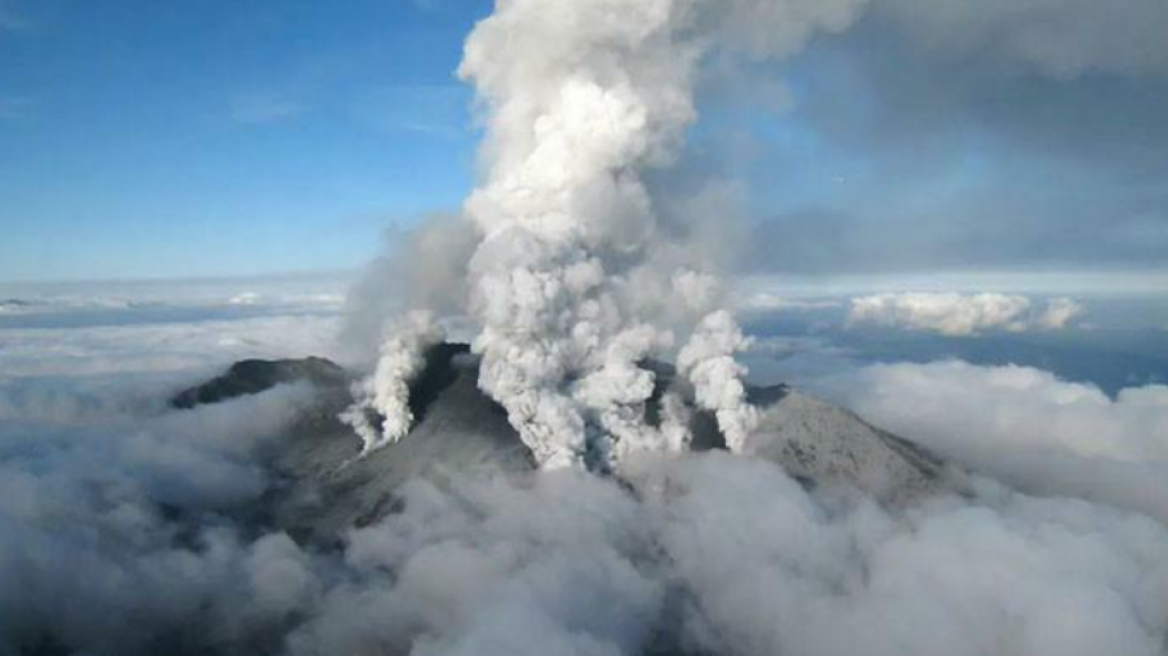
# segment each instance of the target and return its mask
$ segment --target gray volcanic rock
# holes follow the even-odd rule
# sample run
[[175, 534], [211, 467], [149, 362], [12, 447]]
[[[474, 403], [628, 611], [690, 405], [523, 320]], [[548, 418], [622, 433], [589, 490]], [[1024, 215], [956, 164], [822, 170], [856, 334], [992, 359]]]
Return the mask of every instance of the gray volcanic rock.
[[[359, 458], [360, 440], [335, 417], [350, 403], [349, 376], [337, 365], [319, 358], [278, 362], [244, 361], [232, 367], [225, 375], [176, 396], [172, 403], [179, 407], [218, 402], [242, 394], [257, 393], [278, 384], [306, 380], [319, 388], [319, 402], [292, 430], [269, 464], [276, 482], [254, 511], [263, 523], [311, 541], [333, 541], [347, 528], [371, 523], [393, 510], [397, 488], [416, 476], [439, 481], [473, 472], [507, 476], [534, 471], [532, 456], [508, 422], [504, 409], [477, 388], [478, 362], [465, 345], [443, 344], [430, 349], [423, 374], [411, 386], [411, 407], [415, 417], [415, 428], [399, 442]], [[747, 454], [773, 461], [808, 487], [842, 485], [861, 489], [883, 503], [901, 504], [951, 486], [950, 471], [942, 462], [914, 444], [872, 426], [855, 415], [782, 386], [748, 389], [748, 399], [762, 409], [762, 421], [746, 443]], [[645, 363], [657, 375], [657, 388], [645, 411], [648, 424], [658, 422], [658, 402], [667, 389], [676, 389], [685, 398], [692, 398], [692, 389], [666, 363]], [[725, 443], [710, 412], [694, 411], [691, 423], [695, 451], [725, 448]]]
[[870, 425], [852, 413], [791, 390], [775, 403], [765, 406], [759, 428], [747, 439], [745, 453], [781, 464], [788, 474], [810, 485], [846, 484], [855, 486], [885, 503], [898, 504], [938, 491], [948, 482], [949, 471], [943, 462], [916, 444]]
[[334, 419], [344, 405], [337, 406], [328, 421], [299, 426], [273, 465], [284, 482], [270, 494], [269, 505], [273, 524], [296, 535], [327, 540], [350, 527], [373, 522], [392, 509], [395, 490], [410, 479], [421, 476], [436, 479], [474, 472], [506, 475], [535, 469], [531, 454], [508, 423], [505, 411], [480, 391], [477, 385], [477, 365], [464, 346], [442, 345], [427, 353], [428, 364], [422, 376], [413, 383], [411, 403], [416, 425], [402, 441], [358, 458], [360, 442], [349, 427]]
[[216, 403], [241, 396], [260, 393], [280, 384], [307, 381], [321, 388], [335, 388], [346, 384], [349, 376], [341, 367], [324, 358], [310, 357], [305, 359], [268, 361], [251, 359], [234, 363], [224, 374], [202, 384], [180, 392], [170, 399], [170, 406], [181, 409], [189, 409], [197, 406]]

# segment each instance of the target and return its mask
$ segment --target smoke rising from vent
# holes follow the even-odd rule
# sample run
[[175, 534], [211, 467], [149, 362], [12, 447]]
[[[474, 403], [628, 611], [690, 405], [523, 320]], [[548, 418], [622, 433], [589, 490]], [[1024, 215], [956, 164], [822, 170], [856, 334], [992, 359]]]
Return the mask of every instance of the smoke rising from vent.
[[[699, 67], [712, 52], [732, 57], [782, 56], [797, 51], [816, 31], [845, 29], [863, 1], [592, 0], [567, 3], [542, 0], [499, 1], [493, 15], [480, 23], [468, 39], [459, 75], [475, 85], [486, 122], [482, 180], [464, 206], [465, 217], [480, 237], [469, 264], [466, 313], [478, 325], [472, 348], [482, 357], [480, 386], [507, 409], [509, 419], [542, 466], [582, 466], [587, 454], [598, 454], [602, 466], [609, 466], [623, 454], [656, 444], [684, 442], [644, 423], [644, 407], [654, 390], [654, 374], [640, 365], [648, 356], [670, 356], [681, 346], [683, 374], [694, 384], [700, 405], [714, 411], [731, 447], [742, 442], [753, 421], [732, 354], [745, 343], [732, 317], [712, 304], [715, 293], [689, 294], [696, 284], [708, 291], [718, 284], [700, 263], [659, 256], [665, 238], [659, 229], [658, 203], [645, 185], [645, 173], [671, 165], [695, 116], [694, 90]], [[402, 347], [425, 347], [425, 340], [390, 336], [366, 405], [386, 416], [381, 437], [373, 436], [358, 410], [348, 415], [370, 444], [391, 441], [410, 425], [406, 406], [400, 392], [421, 354], [402, 352]], [[662, 315], [662, 305], [684, 310]]]
[[[870, 366], [845, 392], [864, 414], [912, 443], [786, 388], [748, 389], [767, 409], [750, 405], [737, 356], [751, 341], [724, 306], [716, 265], [670, 223], [680, 197], [660, 197], [653, 177], [676, 162], [696, 116], [694, 92], [706, 61], [793, 55], [816, 33], [842, 30], [854, 21], [865, 0], [503, 0], [470, 39], [461, 74], [479, 90], [487, 131], [481, 183], [459, 216], [435, 218], [409, 236], [400, 257], [378, 263], [355, 301], [377, 300], [351, 320], [344, 334], [369, 368], [339, 429], [333, 420], [349, 401], [344, 371], [325, 390], [302, 381], [189, 409], [171, 407], [159, 392], [200, 382], [219, 359], [317, 353], [332, 317], [294, 308], [248, 320], [71, 328], [7, 330], [0, 351], [0, 656], [71, 654], [503, 655], [964, 656], [1168, 656], [1168, 386], [1134, 388], [1115, 396], [1035, 370], [950, 364]], [[1024, 297], [904, 295], [857, 299], [869, 322], [963, 336], [998, 330], [1051, 330], [1069, 326], [1083, 309], [1066, 298], [1039, 307]], [[503, 406], [523, 445], [474, 386], [474, 363], [458, 348], [432, 369], [431, 346], [462, 331], [465, 319], [480, 361], [481, 387]], [[707, 436], [711, 414], [731, 451], [690, 452], [694, 435]], [[694, 205], [705, 227], [721, 228], [727, 211], [715, 194]], [[270, 294], [231, 291], [231, 310], [270, 311]], [[1017, 488], [949, 469], [914, 442]], [[951, 1], [899, 0], [899, 6], [964, 15]], [[1034, 6], [1091, 8], [1087, 0], [1032, 0]], [[673, 360], [678, 369], [669, 387], [652, 359]], [[364, 458], [354, 463], [351, 428], [361, 434]], [[827, 331], [806, 336], [842, 353]], [[544, 468], [532, 472], [525, 444]]]
[[[362, 454], [398, 441], [407, 434], [414, 419], [409, 403], [409, 382], [421, 372], [425, 365], [425, 350], [443, 340], [445, 333], [429, 312], [413, 311], [391, 326], [383, 343], [374, 374], [353, 387], [356, 402], [343, 413], [341, 419], [353, 427], [363, 441]], [[383, 418], [380, 428], [374, 425], [370, 414], [380, 414]]]

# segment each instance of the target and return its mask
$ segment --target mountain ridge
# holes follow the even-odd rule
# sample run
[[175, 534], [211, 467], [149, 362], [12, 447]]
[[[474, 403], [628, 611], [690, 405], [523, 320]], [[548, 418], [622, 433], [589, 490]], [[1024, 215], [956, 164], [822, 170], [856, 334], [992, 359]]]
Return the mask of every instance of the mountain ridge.
[[[265, 523], [303, 540], [333, 542], [348, 529], [372, 523], [393, 510], [398, 487], [418, 477], [439, 481], [474, 473], [505, 476], [524, 475], [535, 470], [535, 461], [507, 420], [505, 410], [478, 389], [478, 360], [466, 345], [444, 343], [427, 351], [425, 368], [411, 384], [410, 406], [415, 418], [414, 427], [402, 441], [359, 457], [360, 440], [336, 417], [352, 399], [348, 388], [355, 377], [325, 358], [269, 361], [249, 360], [234, 364], [222, 375], [173, 395], [170, 405], [186, 409], [297, 382], [310, 382], [317, 390], [316, 405], [291, 427], [269, 465], [275, 482], [253, 510]], [[851, 412], [812, 398], [785, 385], [766, 387], [748, 386], [748, 399], [761, 409], [761, 422], [745, 443], [744, 455], [770, 460], [808, 487], [841, 485], [858, 488], [883, 503], [902, 504], [950, 487], [950, 467], [917, 444], [871, 425]], [[726, 448], [713, 415], [692, 405], [692, 392], [667, 363], [652, 361], [644, 364], [656, 375], [656, 389], [646, 406], [646, 421], [652, 424], [661, 395], [670, 387], [680, 390], [693, 413], [690, 424], [695, 452]]]

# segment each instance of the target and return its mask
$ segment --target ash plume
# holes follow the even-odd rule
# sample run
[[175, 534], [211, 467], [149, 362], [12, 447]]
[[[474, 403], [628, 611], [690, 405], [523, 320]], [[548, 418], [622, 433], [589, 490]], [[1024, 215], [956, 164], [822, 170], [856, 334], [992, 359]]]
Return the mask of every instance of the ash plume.
[[[354, 386], [355, 403], [342, 414], [341, 419], [354, 428], [363, 441], [362, 453], [396, 442], [407, 434], [414, 419], [409, 404], [409, 383], [425, 366], [425, 349], [442, 341], [446, 335], [430, 313], [415, 310], [391, 326], [383, 344], [374, 374]], [[370, 414], [378, 414], [383, 418], [380, 428], [374, 425]]]
[[[694, 96], [699, 67], [713, 55], [757, 58], [792, 54], [816, 31], [847, 28], [864, 0], [805, 1], [595, 0], [568, 3], [539, 0], [503, 1], [469, 36], [459, 74], [476, 87], [486, 126], [482, 179], [464, 205], [464, 219], [479, 237], [468, 267], [466, 313], [475, 325], [474, 349], [483, 358], [479, 386], [506, 409], [510, 421], [541, 465], [548, 468], [583, 466], [587, 454], [597, 454], [600, 467], [609, 467], [627, 453], [686, 441], [645, 423], [643, 410], [654, 389], [654, 374], [640, 365], [649, 356], [684, 355], [681, 371], [694, 384], [701, 406], [714, 411], [731, 447], [741, 444], [753, 421], [733, 355], [744, 343], [733, 318], [716, 306], [716, 279], [700, 260], [670, 253], [658, 219], [658, 202], [645, 184], [645, 174], [673, 164], [695, 115]], [[365, 422], [360, 406], [348, 414], [368, 444], [394, 441], [411, 423], [401, 393], [415, 368], [394, 363], [417, 361], [427, 341], [390, 335], [379, 370], [367, 384], [370, 407], [386, 417], [379, 437]]]
[[[665, 194], [656, 175], [677, 163], [696, 114], [695, 89], [707, 63], [795, 55], [814, 34], [847, 30], [868, 0], [497, 0], [496, 11], [471, 34], [460, 74], [477, 88], [486, 130], [480, 182], [459, 215], [434, 218], [416, 230], [351, 293], [356, 307], [341, 337], [365, 367], [352, 387], [351, 371], [318, 357], [287, 361], [322, 349], [334, 318], [306, 316], [299, 307], [243, 320], [69, 328], [69, 323], [0, 333], [0, 656], [112, 655], [293, 656], [772, 656], [1168, 656], [1168, 387], [1130, 388], [1116, 396], [1036, 370], [957, 363], [872, 365], [834, 383], [865, 419], [784, 385], [748, 386], [737, 355], [751, 340], [727, 309], [706, 239], [725, 249], [725, 207], [718, 193]], [[1067, 298], [1037, 308], [1026, 297], [903, 295], [853, 300], [864, 320], [962, 337], [999, 329], [1053, 330], [1068, 326], [1083, 309]], [[1026, 49], [1045, 33], [1004, 0], [985, 2], [992, 29], [965, 25], [963, 0], [886, 0], [915, 22], [939, 11], [956, 32], [1005, 36]], [[1087, 0], [1028, 0], [1040, 16], [1100, 11]], [[1073, 72], [1131, 66], [1108, 42], [1084, 64], [1069, 60]], [[282, 360], [240, 362], [208, 381], [208, 367], [271, 348]], [[267, 294], [232, 289], [230, 307], [264, 311]], [[798, 338], [839, 355], [848, 347], [814, 331]], [[671, 223], [695, 211], [701, 229], [690, 235]], [[1088, 35], [1117, 24], [1112, 17], [1089, 24]], [[1121, 0], [1129, 9], [1159, 0]]]

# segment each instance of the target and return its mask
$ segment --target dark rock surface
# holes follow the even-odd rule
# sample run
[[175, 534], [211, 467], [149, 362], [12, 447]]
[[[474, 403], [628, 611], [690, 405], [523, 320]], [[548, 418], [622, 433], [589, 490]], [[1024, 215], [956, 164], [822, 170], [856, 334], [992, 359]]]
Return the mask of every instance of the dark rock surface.
[[350, 428], [334, 418], [344, 405], [338, 405], [326, 420], [298, 426], [273, 464], [280, 481], [266, 500], [272, 523], [298, 537], [328, 541], [347, 528], [371, 523], [392, 509], [395, 489], [410, 479], [421, 476], [436, 479], [475, 472], [506, 475], [535, 469], [530, 453], [507, 421], [504, 409], [479, 391], [477, 384], [477, 364], [464, 347], [443, 345], [429, 351], [427, 368], [414, 383], [411, 403], [415, 418], [414, 430], [399, 442], [358, 458], [360, 441]]
[[257, 394], [281, 384], [306, 381], [322, 388], [342, 386], [348, 382], [348, 375], [343, 368], [324, 358], [311, 357], [303, 359], [269, 361], [253, 359], [245, 360], [235, 363], [222, 375], [197, 386], [181, 391], [170, 399], [170, 406], [181, 409], [189, 409], [197, 406], [216, 403], [246, 395]]

